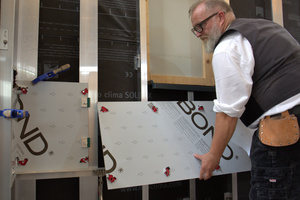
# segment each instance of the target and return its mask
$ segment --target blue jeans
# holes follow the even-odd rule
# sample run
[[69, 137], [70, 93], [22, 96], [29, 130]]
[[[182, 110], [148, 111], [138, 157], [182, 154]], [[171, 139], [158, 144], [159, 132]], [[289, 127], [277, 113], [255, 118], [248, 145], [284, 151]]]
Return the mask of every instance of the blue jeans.
[[[253, 136], [250, 156], [252, 168], [251, 169], [251, 187], [249, 195], [250, 200], [300, 200], [300, 141], [293, 145], [282, 147], [271, 147], [263, 144], [259, 141], [257, 130]], [[298, 119], [298, 124], [300, 121], [300, 116], [296, 115]]]

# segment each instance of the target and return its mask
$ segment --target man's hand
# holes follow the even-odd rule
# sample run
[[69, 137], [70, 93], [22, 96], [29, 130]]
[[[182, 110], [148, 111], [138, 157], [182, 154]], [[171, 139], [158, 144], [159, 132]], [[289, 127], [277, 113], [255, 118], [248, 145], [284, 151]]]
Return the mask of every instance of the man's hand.
[[227, 115], [224, 113], [217, 113], [216, 116], [215, 126], [215, 130], [209, 152], [203, 155], [195, 154], [194, 155], [197, 159], [201, 160], [201, 167], [199, 179], [201, 180], [205, 180], [209, 179], [212, 175], [213, 171], [219, 166], [220, 160], [224, 151], [234, 132], [237, 122], [238, 118], [231, 117]]
[[202, 180], [207, 180], [210, 178], [211, 178], [213, 172], [219, 165], [220, 159], [218, 156], [214, 155], [209, 152], [208, 153], [200, 155], [201, 154], [194, 154], [194, 157], [200, 160], [201, 160], [201, 167], [199, 179]]

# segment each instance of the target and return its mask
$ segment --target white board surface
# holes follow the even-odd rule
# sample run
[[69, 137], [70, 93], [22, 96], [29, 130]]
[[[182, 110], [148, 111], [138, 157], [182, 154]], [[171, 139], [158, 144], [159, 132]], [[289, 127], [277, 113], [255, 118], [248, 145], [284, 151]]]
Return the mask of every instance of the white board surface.
[[[98, 110], [105, 165], [108, 181], [108, 189], [112, 189], [144, 185], [198, 178], [200, 170], [201, 162], [192, 156], [195, 152], [199, 154], [206, 153], [209, 149], [214, 128], [215, 114], [212, 110], [213, 102], [204, 101], [182, 102], [177, 102], [98, 102]], [[247, 153], [252, 134], [250, 130], [245, 127], [239, 121], [233, 140], [238, 141], [246, 141], [244, 144], [244, 149], [231, 141], [226, 148], [220, 163], [220, 168], [214, 171], [214, 175], [226, 174], [250, 170], [250, 160]], [[164, 172], [168, 166], [170, 168], [168, 177]], [[157, 110], [156, 112], [152, 110], [153, 105]], [[202, 105], [203, 110], [199, 109]]]
[[88, 148], [82, 148], [82, 138], [88, 138], [88, 108], [81, 107], [81, 97], [87, 97], [80, 92], [89, 86], [85, 83], [44, 82], [40, 82], [35, 85], [29, 85], [26, 94], [20, 94], [18, 99], [16, 94], [14, 104], [15, 108], [25, 110], [29, 112], [29, 118], [17, 119], [13, 119], [12, 126], [13, 133], [12, 138], [12, 158], [13, 170], [17, 173], [24, 173], [73, 170], [76, 169], [84, 169], [88, 168]]

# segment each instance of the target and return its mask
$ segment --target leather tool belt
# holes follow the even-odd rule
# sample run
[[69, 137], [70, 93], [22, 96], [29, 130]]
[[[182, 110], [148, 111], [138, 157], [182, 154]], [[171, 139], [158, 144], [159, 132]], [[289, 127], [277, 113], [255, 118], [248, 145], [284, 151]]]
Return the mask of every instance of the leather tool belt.
[[299, 127], [297, 118], [294, 114], [290, 114], [288, 113], [290, 112], [286, 111], [279, 116], [272, 117], [268, 116], [261, 120], [259, 126], [259, 130], [258, 135], [261, 142], [266, 145], [270, 146], [279, 147], [291, 145], [296, 143], [299, 139]]

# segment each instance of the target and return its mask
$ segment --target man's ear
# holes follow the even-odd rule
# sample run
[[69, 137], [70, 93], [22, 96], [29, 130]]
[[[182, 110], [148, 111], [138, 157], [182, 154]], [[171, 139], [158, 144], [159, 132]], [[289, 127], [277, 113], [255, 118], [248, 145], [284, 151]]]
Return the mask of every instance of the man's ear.
[[221, 10], [218, 14], [219, 21], [221, 26], [224, 25], [225, 21], [225, 13], [222, 11]]

